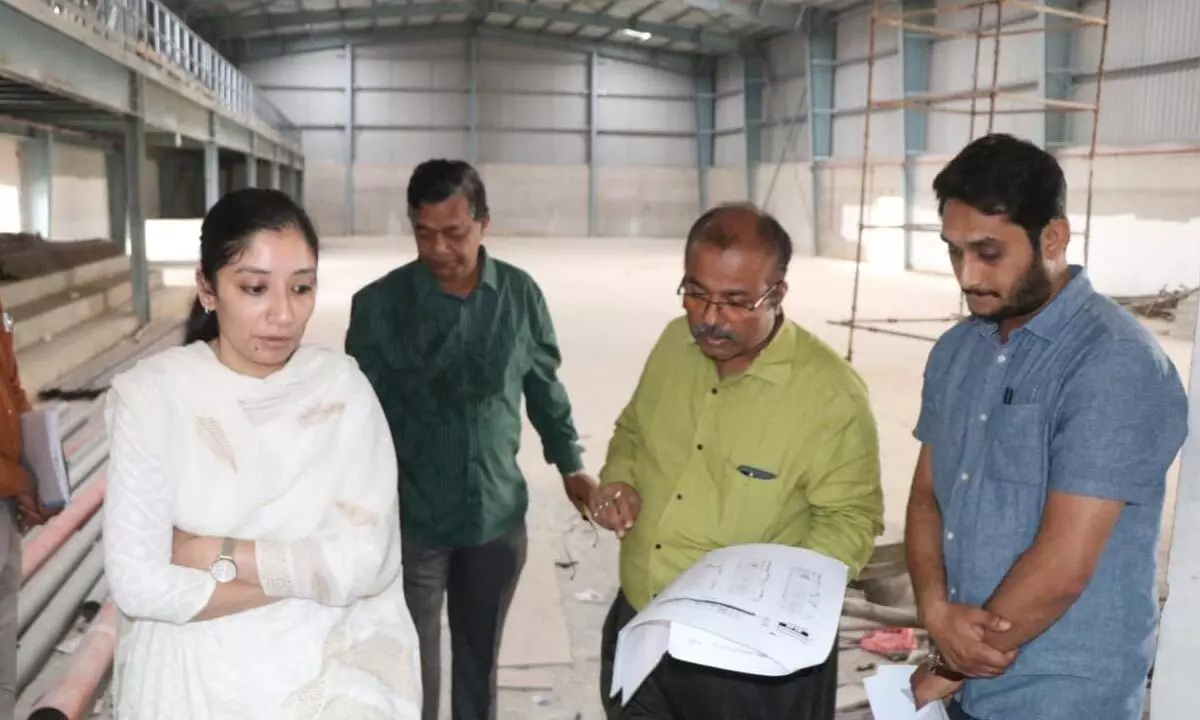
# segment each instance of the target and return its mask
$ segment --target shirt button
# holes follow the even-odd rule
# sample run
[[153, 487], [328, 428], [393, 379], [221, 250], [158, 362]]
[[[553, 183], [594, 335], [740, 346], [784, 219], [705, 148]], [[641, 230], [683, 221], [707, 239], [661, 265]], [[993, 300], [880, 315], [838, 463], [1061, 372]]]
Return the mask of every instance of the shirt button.
[[982, 413], [984, 414], [980, 414], [979, 419], [982, 422], [986, 422], [987, 418], [988, 417], [986, 413]]
[[965, 472], [960, 475], [960, 480], [963, 481], [967, 481], [969, 478], [969, 474]]
[[954, 539], [954, 535], [952, 531], [946, 533], [946, 539], [948, 540], [952, 540]]
[[703, 444], [697, 444], [696, 447], [697, 450], [703, 450], [704, 447]]
[[681, 493], [679, 495], [678, 493], [676, 497], [678, 500], [682, 500], [683, 498], [683, 494]]
[[997, 357], [997, 362], [1000, 363], [1004, 363], [1006, 360], [1006, 356], [1002, 354], [998, 356]]
[[957, 592], [955, 588], [951, 588], [950, 591], [950, 595], [953, 596], [951, 597], [956, 596]]
[[714, 388], [711, 389], [711, 393], [714, 395], [718, 394], [718, 389], [714, 387]]
[[661, 549], [663, 545], [655, 543], [655, 549]]

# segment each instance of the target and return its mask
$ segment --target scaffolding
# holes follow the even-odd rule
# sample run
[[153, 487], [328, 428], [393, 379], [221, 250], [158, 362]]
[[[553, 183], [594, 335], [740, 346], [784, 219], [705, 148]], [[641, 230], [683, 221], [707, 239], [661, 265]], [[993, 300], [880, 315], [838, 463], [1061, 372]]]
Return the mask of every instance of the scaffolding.
[[[911, 9], [884, 9], [882, 0], [871, 0], [866, 88], [862, 141], [861, 178], [852, 298], [849, 319], [829, 321], [848, 328], [846, 359], [852, 362], [856, 329], [933, 342], [937, 337], [887, 327], [908, 323], [954, 322], [963, 318], [965, 298], [960, 294], [958, 312], [944, 317], [888, 317], [864, 320], [858, 316], [865, 231], [874, 230], [899, 230], [905, 234], [907, 270], [912, 232], [940, 232], [940, 226], [912, 222], [912, 156], [906, 151], [903, 159], [905, 180], [904, 224], [880, 225], [867, 223], [867, 204], [872, 165], [870, 149], [872, 113], [883, 110], [959, 113], [969, 117], [967, 143], [974, 139], [978, 118], [986, 118], [986, 133], [992, 133], [997, 114], [1086, 113], [1092, 116], [1090, 140], [1086, 157], [1087, 177], [1083, 231], [1071, 233], [1083, 238], [1084, 266], [1088, 260], [1091, 226], [1094, 168], [1111, 0], [1103, 0], [1101, 14], [1088, 14], [1028, 0], [979, 0]], [[1001, 39], [1008, 36], [1070, 31], [1079, 28], [1097, 28], [1100, 32], [1094, 99], [1090, 103], [1006, 90], [999, 81]], [[903, 94], [900, 98], [884, 100], [874, 99], [877, 32], [881, 26], [898, 32], [944, 39], [974, 37], [975, 47], [971, 90], [946, 93]], [[1043, 17], [1037, 28], [1013, 28], [1003, 17], [1005, 7]], [[981, 87], [979, 73], [984, 38], [992, 40], [991, 87]], [[938, 16], [972, 11], [976, 13], [974, 29], [938, 24]], [[1020, 107], [997, 108], [997, 101], [1007, 101]], [[1070, 72], [1068, 68], [1055, 68], [1060, 73]], [[1054, 20], [1053, 28], [1046, 27], [1049, 20]], [[990, 14], [991, 27], [984, 25]], [[904, 54], [903, 40], [899, 52]]]

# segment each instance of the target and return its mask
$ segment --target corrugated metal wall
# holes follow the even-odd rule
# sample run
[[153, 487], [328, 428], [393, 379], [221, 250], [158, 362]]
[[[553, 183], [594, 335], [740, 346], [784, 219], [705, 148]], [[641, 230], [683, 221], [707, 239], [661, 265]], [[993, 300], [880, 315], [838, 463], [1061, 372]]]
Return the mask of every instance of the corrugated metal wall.
[[[1200, 3], [1195, 0], [1113, 0], [1105, 61], [1106, 73], [1102, 90], [1099, 142], [1104, 145], [1141, 145], [1161, 143], [1200, 143]], [[1100, 32], [1090, 30], [1078, 33], [1073, 48], [1073, 66], [1086, 75], [1077, 78], [1072, 97], [1083, 102], [1092, 102], [1095, 94], [1094, 74], [1100, 47]], [[1086, 142], [1091, 130], [1090, 117], [1082, 114], [1073, 117], [1072, 136], [1078, 143]], [[1100, 14], [1104, 3], [1092, 0], [1083, 5], [1084, 12]]]
[[741, 57], [735, 55], [719, 60], [716, 79], [714, 165], [718, 167], [745, 167], [745, 147], [744, 64]]
[[776, 39], [767, 44], [765, 56], [763, 151], [763, 162], [807, 160], [810, 154], [807, 115], [808, 104], [807, 63], [808, 46], [804, 36], [793, 36]]
[[[360, 156], [400, 163], [415, 163], [434, 155], [467, 156], [469, 71], [462, 43], [431, 42], [356, 49], [355, 88], [356, 153]], [[586, 164], [588, 79], [587, 56], [480, 41], [478, 72], [479, 159], [480, 163]], [[691, 79], [677, 74], [602, 58], [597, 61], [598, 164], [664, 167], [695, 167], [695, 119]], [[304, 132], [308, 160], [341, 160], [344, 150], [346, 58], [341, 50], [252, 63], [244, 69]]]
[[[1105, 65], [1107, 69], [1101, 104], [1100, 144], [1107, 145], [1140, 145], [1156, 143], [1200, 142], [1200, 3], [1195, 0], [1113, 0]], [[991, 87], [994, 78], [1002, 90], [1038, 94], [1042, 68], [1041, 31], [1002, 36], [998, 58], [993, 54], [994, 40], [986, 36], [979, 42], [977, 66], [975, 38], [939, 38], [933, 43], [930, 74], [930, 92], [938, 94], [971, 90], [973, 68], [977, 68], [978, 87]], [[862, 8], [840, 15], [837, 40], [836, 105], [840, 112], [835, 123], [834, 151], [838, 157], [861, 157], [863, 120], [861, 110], [866, 100], [869, 18]], [[1071, 98], [1081, 102], [1093, 103], [1101, 32], [1096, 28], [1072, 31], [1072, 67], [1075, 77]], [[973, 129], [966, 115], [931, 111], [928, 118], [928, 151], [948, 154], [987, 130], [986, 117], [978, 117]], [[876, 32], [874, 99], [895, 98], [902, 87], [898, 46], [899, 30], [878, 26]], [[999, 100], [992, 128], [1044, 142], [1044, 122], [1035, 105]], [[871, 120], [871, 156], [899, 158], [902, 151], [901, 115], [896, 112], [876, 111]], [[1034, 30], [1043, 26], [1043, 16], [1009, 6], [998, 20], [1007, 31]], [[972, 29], [981, 21], [976, 9], [937, 14], [936, 23], [947, 28]], [[1091, 122], [1088, 113], [1071, 114], [1069, 143], [1079, 145], [1089, 142]], [[1088, 0], [1080, 4], [1080, 11], [1100, 16], [1104, 0]], [[995, 8], [988, 7], [980, 25], [986, 30], [996, 27]], [[967, 109], [967, 102], [945, 104], [955, 110]], [[960, 5], [959, 0], [937, 0], [941, 6]], [[976, 109], [986, 113], [987, 100], [981, 100]], [[1023, 108], [1034, 112], [1012, 113]]]
[[[870, 19], [866, 11], [853, 11], [840, 15], [837, 26], [836, 49], [837, 64], [834, 81], [835, 107], [837, 111], [833, 126], [833, 154], [840, 157], [862, 157], [865, 110], [867, 101], [868, 60], [870, 56]], [[902, 90], [898, 50], [898, 34], [885, 28], [877, 28], [875, 39], [872, 96], [875, 101], [897, 98]], [[869, 154], [873, 156], [898, 156], [902, 147], [902, 126], [900, 113], [893, 111], [874, 111], [871, 118]]]
[[[475, 84], [477, 101], [475, 161], [488, 183], [507, 195], [497, 230], [523, 234], [582, 235], [588, 232], [589, 56], [482, 40], [478, 41]], [[470, 64], [466, 41], [409, 43], [356, 49], [354, 57], [353, 130], [355, 232], [402, 232], [406, 223], [396, 204], [413, 166], [432, 157], [471, 157]], [[692, 221], [697, 207], [694, 87], [692, 77], [610, 59], [595, 59], [595, 147], [597, 224], [600, 234], [672, 235]], [[344, 49], [254, 62], [243, 69], [302, 130], [307, 162], [307, 201], [329, 231], [344, 226], [347, 106], [345, 88], [351, 71]]]

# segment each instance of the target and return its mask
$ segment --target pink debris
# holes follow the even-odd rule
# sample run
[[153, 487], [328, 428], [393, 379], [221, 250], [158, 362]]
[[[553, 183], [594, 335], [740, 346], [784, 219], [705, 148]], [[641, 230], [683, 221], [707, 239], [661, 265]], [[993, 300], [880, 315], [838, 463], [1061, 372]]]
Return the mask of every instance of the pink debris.
[[869, 652], [886, 657], [890, 657], [894, 655], [906, 655], [916, 649], [917, 644], [913, 628], [882, 628], [868, 632], [859, 642], [860, 647]]

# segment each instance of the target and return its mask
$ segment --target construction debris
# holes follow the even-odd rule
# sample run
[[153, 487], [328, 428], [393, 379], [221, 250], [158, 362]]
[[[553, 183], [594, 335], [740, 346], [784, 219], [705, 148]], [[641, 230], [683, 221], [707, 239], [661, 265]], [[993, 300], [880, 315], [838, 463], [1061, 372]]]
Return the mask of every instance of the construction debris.
[[39, 235], [26, 233], [0, 233], [0, 283], [36, 278], [125, 254], [123, 244], [107, 239], [90, 239], [74, 241], [46, 240]]
[[1188, 288], [1181, 286], [1175, 290], [1168, 290], [1164, 287], [1158, 294], [1149, 296], [1135, 296], [1113, 297], [1113, 301], [1124, 307], [1132, 313], [1148, 318], [1157, 319], [1174, 320], [1176, 312], [1181, 302], [1197, 292], [1200, 288]]

